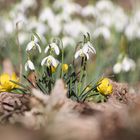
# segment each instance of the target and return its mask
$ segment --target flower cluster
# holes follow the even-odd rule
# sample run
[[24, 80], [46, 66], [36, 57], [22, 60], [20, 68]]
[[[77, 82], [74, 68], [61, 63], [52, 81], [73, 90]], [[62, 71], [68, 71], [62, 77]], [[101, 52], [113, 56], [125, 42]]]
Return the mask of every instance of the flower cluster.
[[[75, 53], [71, 64], [64, 64], [64, 53], [63, 42], [59, 41], [60, 40], [55, 39], [49, 44], [45, 47], [44, 52], [45, 56], [40, 63], [43, 69], [43, 73], [42, 73], [41, 77], [38, 77], [36, 82], [35, 87], [40, 89], [43, 93], [48, 94], [50, 94], [51, 91], [57, 78], [62, 78], [64, 81], [68, 89], [68, 93], [67, 94], [68, 98], [71, 98], [78, 101], [84, 101], [91, 97], [93, 97], [97, 95], [100, 96], [101, 100], [103, 100], [112, 93], [112, 86], [109, 79], [107, 78], [102, 79], [94, 85], [89, 85], [84, 82], [86, 79], [86, 69], [87, 63], [91, 55], [96, 53], [95, 47], [92, 44], [90, 38], [91, 38], [89, 33], [88, 33], [83, 36], [84, 37], [82, 41], [77, 45]], [[30, 42], [29, 42], [26, 49], [27, 53], [28, 60], [25, 64], [25, 70], [32, 70], [36, 72], [37, 70], [34, 65], [30, 58], [30, 53], [31, 55], [34, 45], [32, 45], [31, 49], [27, 49], [29, 46]], [[79, 73], [76, 68], [80, 66], [75, 66], [75, 61], [81, 62], [80, 68], [80, 72]], [[39, 41], [37, 47], [33, 49], [40, 50], [42, 48], [39, 44]], [[60, 61], [58, 58], [61, 56], [61, 57]]]

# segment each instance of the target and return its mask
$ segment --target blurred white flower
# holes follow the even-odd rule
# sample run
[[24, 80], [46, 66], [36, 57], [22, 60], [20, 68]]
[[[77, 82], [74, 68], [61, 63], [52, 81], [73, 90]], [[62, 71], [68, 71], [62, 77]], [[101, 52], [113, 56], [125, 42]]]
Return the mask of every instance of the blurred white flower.
[[135, 26], [138, 26], [132, 23], [131, 25], [131, 23], [126, 27], [125, 32], [125, 34], [129, 41], [130, 39], [130, 41], [136, 38], [137, 27]]
[[97, 13], [95, 8], [91, 5], [88, 5], [84, 7], [81, 12], [81, 15], [85, 17], [91, 16], [95, 17]]
[[41, 53], [41, 48], [39, 44], [34, 40], [30, 41], [27, 45], [26, 50], [27, 52], [33, 50], [34, 49], [38, 49], [39, 53]]
[[85, 33], [90, 32], [87, 26], [86, 26], [79, 20], [74, 20], [70, 22], [65, 24], [64, 27], [64, 33], [72, 37], [76, 38], [80, 35], [82, 34], [80, 33], [87, 34]]
[[69, 16], [76, 13], [80, 13], [81, 9], [81, 6], [80, 5], [76, 3], [71, 0], [61, 0], [61, 3], [60, 0], [56, 0], [54, 3], [53, 7], [56, 9], [62, 9], [63, 11], [61, 12], [64, 12]]
[[38, 22], [36, 26], [36, 32], [41, 35], [44, 35], [47, 31], [46, 25], [44, 23]]
[[20, 45], [21, 44], [25, 43], [28, 39], [28, 34], [25, 32], [19, 32], [18, 36], [19, 40]]
[[116, 74], [120, 73], [122, 68], [122, 64], [119, 62], [117, 63], [113, 66], [113, 72]]
[[25, 7], [25, 11], [27, 8], [32, 8], [37, 6], [37, 4], [36, 0], [22, 0], [20, 4], [24, 9]]
[[95, 30], [93, 34], [94, 37], [97, 38], [100, 36], [102, 36], [105, 40], [109, 40], [111, 36], [110, 30], [105, 26], [101, 26], [103, 27], [99, 27], [96, 29]]
[[85, 58], [89, 59], [89, 54], [90, 52], [94, 54], [96, 54], [96, 50], [95, 49], [89, 41], [88, 42], [84, 44], [83, 48], [82, 48], [75, 53], [75, 59], [77, 59], [79, 57], [87, 57]]
[[42, 66], [45, 65], [49, 67], [52, 66], [56, 68], [58, 66], [59, 62], [57, 59], [56, 59], [51, 55], [50, 55], [46, 57], [42, 60], [41, 64]]
[[55, 16], [51, 8], [47, 7], [41, 11], [39, 16], [39, 20], [44, 22], [46, 21], [50, 22], [48, 21], [54, 21]]
[[125, 56], [121, 62], [117, 62], [113, 67], [113, 72], [116, 74], [120, 73], [121, 71], [126, 72], [135, 70], [136, 66], [135, 62], [133, 62], [135, 61], [131, 59], [126, 56]]
[[110, 12], [114, 10], [114, 6], [112, 2], [109, 0], [101, 0], [97, 2], [96, 5], [97, 10], [101, 11], [99, 12], [109, 11], [110, 11]]
[[128, 22], [128, 18], [126, 14], [125, 14], [123, 9], [121, 7], [117, 7], [115, 10], [117, 11], [113, 14], [112, 19], [113, 17], [113, 23], [116, 30], [116, 31], [121, 32], [123, 31]]
[[131, 71], [135, 70], [136, 65], [134, 61], [134, 60], [131, 59], [127, 57], [124, 57], [123, 61], [122, 62], [122, 70], [125, 72], [129, 72], [127, 71], [133, 70]]
[[55, 52], [57, 56], [58, 54], [59, 56], [60, 51], [58, 45], [57, 44], [53, 42], [54, 43], [49, 44], [45, 49], [45, 53], [47, 53], [49, 50]]
[[70, 46], [74, 47], [76, 45], [74, 39], [72, 37], [64, 36], [62, 39], [63, 44], [64, 48], [68, 46]]
[[30, 60], [28, 60], [25, 64], [25, 70], [28, 71], [28, 69], [31, 70], [35, 70], [35, 68], [33, 62]]
[[5, 20], [4, 22], [4, 26], [3, 24], [5, 32], [9, 34], [13, 32], [14, 31], [14, 27], [11, 21], [9, 20]]

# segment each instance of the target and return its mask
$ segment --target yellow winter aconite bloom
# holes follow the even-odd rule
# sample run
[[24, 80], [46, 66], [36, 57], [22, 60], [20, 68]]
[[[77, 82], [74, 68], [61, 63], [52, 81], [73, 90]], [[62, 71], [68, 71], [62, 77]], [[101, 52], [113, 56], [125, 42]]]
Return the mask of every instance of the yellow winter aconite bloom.
[[105, 95], [108, 95], [112, 93], [113, 88], [112, 84], [111, 84], [109, 79], [108, 78], [104, 78], [102, 79], [98, 82], [99, 86], [98, 84], [97, 89], [101, 94]]
[[67, 72], [69, 67], [68, 68], [68, 64], [63, 64], [62, 67], [63, 72]]
[[11, 80], [17, 82], [19, 82], [19, 77], [18, 79], [15, 73], [14, 73], [10, 76], [9, 74], [5, 73], [3, 73], [0, 77], [0, 92], [6, 92], [7, 91], [8, 92], [12, 90], [13, 89], [18, 87], [18, 85], [10, 81]]

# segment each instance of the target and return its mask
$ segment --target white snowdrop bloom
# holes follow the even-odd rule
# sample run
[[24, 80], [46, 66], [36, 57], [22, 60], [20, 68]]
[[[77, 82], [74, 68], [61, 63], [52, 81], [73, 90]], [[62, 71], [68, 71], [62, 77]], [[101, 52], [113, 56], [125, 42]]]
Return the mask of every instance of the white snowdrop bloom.
[[114, 10], [114, 6], [112, 2], [109, 0], [101, 0], [97, 2], [96, 5], [97, 10], [102, 11], [100, 12], [105, 11], [113, 11]]
[[48, 21], [54, 21], [55, 16], [54, 13], [51, 8], [47, 7], [41, 11], [39, 16], [39, 20], [44, 22], [46, 21], [50, 22]]
[[51, 51], [53, 51], [57, 54], [55, 55], [59, 55], [60, 51], [58, 45], [57, 44], [53, 42], [54, 43], [49, 44], [45, 49], [45, 53], [46, 53], [50, 50]]
[[32, 61], [30, 60], [28, 60], [25, 64], [25, 69], [26, 71], [31, 70], [35, 70], [35, 67]]
[[52, 66], [56, 68], [58, 66], [59, 62], [57, 59], [56, 59], [51, 55], [50, 55], [46, 57], [42, 60], [41, 64], [42, 66], [45, 65], [49, 67]]
[[111, 27], [113, 23], [113, 19], [111, 13], [102, 13], [104, 14], [101, 13], [99, 14], [98, 15], [98, 19], [101, 25], [108, 26], [106, 27]]
[[34, 41], [30, 41], [27, 45], [26, 50], [27, 52], [33, 50], [34, 49], [38, 49], [39, 53], [41, 53], [41, 48], [39, 44], [35, 41], [33, 40]]
[[118, 11], [114, 13], [112, 17], [113, 17], [113, 23], [116, 30], [116, 31], [121, 32], [123, 31], [128, 22], [128, 18], [126, 14], [124, 12], [122, 8], [118, 7], [114, 10]]
[[10, 20], [6, 20], [4, 23], [4, 28], [5, 32], [9, 34], [13, 32], [14, 30], [14, 26]]
[[81, 9], [81, 6], [78, 4], [74, 2], [71, 1], [73, 0], [61, 0], [61, 3], [60, 0], [56, 0], [54, 3], [53, 7], [59, 9], [63, 9], [63, 11], [61, 11], [67, 13], [68, 17], [69, 16], [75, 13], [80, 13]]
[[110, 30], [105, 26], [101, 26], [103, 27], [99, 27], [96, 29], [95, 30], [93, 34], [94, 37], [97, 38], [100, 36], [104, 36], [102, 37], [106, 40], [109, 40], [111, 36]]
[[61, 19], [59, 19], [59, 16], [57, 16], [53, 19], [55, 20], [49, 21], [48, 22], [49, 26], [51, 29], [51, 33], [53, 36], [57, 36], [61, 33], [62, 29]]
[[20, 4], [22, 6], [24, 6], [22, 7], [26, 9], [32, 7], [30, 8], [35, 7], [37, 6], [37, 4], [36, 0], [22, 0]]
[[72, 46], [72, 47], [76, 45], [76, 44], [73, 38], [72, 37], [64, 36], [62, 39], [63, 44], [64, 48], [68, 46]]
[[75, 59], [77, 59], [79, 57], [85, 57], [85, 55], [88, 60], [89, 58], [88, 49], [87, 48], [83, 48], [79, 50], [75, 53]]
[[92, 44], [88, 41], [88, 42], [84, 44], [83, 48], [88, 48], [88, 51], [94, 54], [96, 54], [96, 51]]
[[80, 35], [82, 34], [80, 33], [87, 34], [85, 33], [90, 32], [88, 28], [87, 28], [85, 24], [84, 25], [81, 21], [77, 20], [73, 20], [75, 21], [72, 21], [68, 23], [67, 22], [64, 26], [64, 33], [65, 33], [70, 36], [76, 38]]
[[88, 43], [85, 43], [82, 49], [78, 50], [75, 54], [75, 59], [77, 59], [79, 57], [87, 57], [85, 58], [89, 59], [89, 54], [90, 52], [95, 54], [96, 52], [95, 48], [92, 46], [90, 42], [86, 42]]
[[40, 22], [38, 22], [36, 26], [36, 32], [41, 35], [43, 35], [47, 32], [47, 28], [45, 24]]
[[19, 42], [20, 44], [24, 44], [28, 39], [29, 37], [27, 33], [25, 32], [19, 32], [18, 36], [19, 38]]
[[88, 5], [84, 7], [81, 12], [81, 15], [85, 17], [91, 16], [96, 17], [97, 15], [96, 9], [91, 5]]
[[136, 65], [134, 61], [134, 60], [131, 59], [127, 57], [124, 57], [123, 61], [122, 62], [122, 70], [125, 72], [127, 72], [131, 70], [135, 70]]
[[132, 41], [132, 40], [136, 38], [137, 29], [137, 25], [132, 23], [131, 23], [126, 27], [125, 32], [125, 34], [128, 40]]
[[120, 73], [122, 69], [122, 64], [119, 62], [117, 63], [113, 66], [113, 72], [116, 74]]

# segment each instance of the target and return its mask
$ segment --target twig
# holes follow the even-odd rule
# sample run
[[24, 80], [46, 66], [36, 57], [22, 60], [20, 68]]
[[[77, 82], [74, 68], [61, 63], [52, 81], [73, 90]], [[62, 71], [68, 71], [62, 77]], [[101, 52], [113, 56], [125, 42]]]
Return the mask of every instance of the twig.
[[16, 24], [16, 34], [17, 44], [18, 50], [19, 64], [19, 72], [20, 82], [22, 82], [22, 51], [20, 46], [18, 32], [19, 34], [18, 26], [21, 21], [18, 21]]

